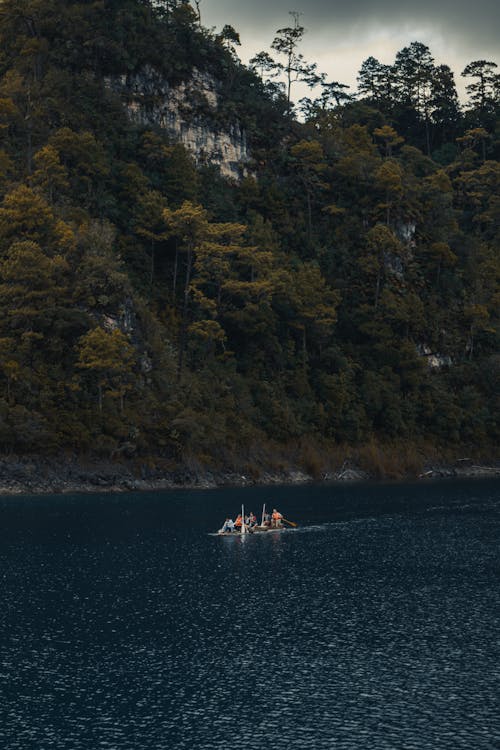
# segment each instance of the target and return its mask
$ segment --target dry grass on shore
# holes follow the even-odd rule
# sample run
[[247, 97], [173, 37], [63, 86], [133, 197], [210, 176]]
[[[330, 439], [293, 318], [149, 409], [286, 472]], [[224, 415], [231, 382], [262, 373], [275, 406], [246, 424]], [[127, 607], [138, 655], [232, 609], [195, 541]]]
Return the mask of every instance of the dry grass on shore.
[[261, 441], [236, 455], [234, 451], [225, 451], [223, 456], [219, 455], [218, 470], [224, 468], [241, 473], [257, 481], [266, 473], [285, 474], [300, 471], [318, 481], [327, 478], [335, 478], [347, 471], [357, 471], [370, 478], [392, 480], [417, 478], [424, 473], [428, 466], [450, 465], [467, 458], [479, 463], [499, 459], [498, 455], [480, 455], [469, 447], [450, 446], [442, 447], [428, 443], [402, 442], [380, 442], [373, 438], [359, 446], [333, 443], [315, 436], [283, 444]]

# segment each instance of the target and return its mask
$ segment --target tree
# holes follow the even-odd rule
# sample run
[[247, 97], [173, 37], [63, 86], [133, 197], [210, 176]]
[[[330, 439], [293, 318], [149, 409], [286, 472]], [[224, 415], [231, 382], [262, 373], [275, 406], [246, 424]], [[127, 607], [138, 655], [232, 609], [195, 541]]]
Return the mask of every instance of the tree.
[[391, 66], [380, 63], [376, 58], [369, 56], [362, 64], [357, 77], [358, 85], [358, 93], [373, 102], [376, 106], [384, 109], [389, 107], [392, 102], [394, 79], [394, 72]]
[[429, 255], [433, 258], [436, 265], [436, 286], [439, 286], [441, 271], [442, 267], [446, 266], [450, 267], [456, 264], [458, 258], [452, 251], [448, 243], [444, 242], [432, 242], [429, 248]]
[[425, 142], [426, 152], [429, 156], [431, 150], [430, 139], [429, 116], [432, 83], [434, 76], [434, 60], [427, 46], [419, 42], [413, 42], [396, 54], [395, 67], [398, 96], [402, 104], [406, 107], [413, 108], [424, 122], [425, 132]]
[[16, 383], [24, 378], [23, 366], [21, 361], [22, 357], [19, 344], [15, 337], [11, 336], [2, 336], [0, 339], [0, 369], [6, 381], [7, 387], [7, 399], [10, 405], [12, 398], [12, 390]]
[[249, 62], [250, 67], [264, 80], [265, 77], [274, 78], [280, 74], [282, 66], [278, 63], [265, 51], [261, 51], [251, 58]]
[[479, 168], [465, 171], [454, 181], [460, 197], [460, 206], [466, 215], [470, 217], [472, 230], [478, 235], [491, 240], [495, 243], [499, 239], [500, 216], [499, 212], [500, 206], [499, 196], [500, 192], [500, 164], [495, 161], [486, 161]]
[[490, 118], [495, 111], [495, 107], [498, 103], [497, 95], [498, 85], [498, 78], [495, 72], [497, 68], [497, 64], [491, 61], [481, 60], [470, 62], [464, 69], [461, 75], [464, 77], [469, 77], [476, 79], [473, 83], [467, 84], [466, 89], [469, 96], [469, 102], [470, 106], [477, 114], [480, 125], [487, 126], [491, 122]]
[[135, 231], [138, 235], [145, 238], [150, 243], [150, 260], [149, 281], [150, 291], [152, 291], [155, 271], [155, 251], [156, 245], [166, 239], [166, 235], [163, 212], [166, 207], [164, 198], [158, 191], [149, 191], [139, 197], [136, 205], [133, 219]]
[[[201, 206], [185, 201], [178, 210], [165, 208], [163, 212], [167, 235], [177, 239], [178, 247], [185, 255], [185, 274], [179, 340], [178, 379], [181, 378], [187, 341], [191, 305], [194, 297], [199, 306], [213, 310], [214, 301], [200, 294], [199, 285], [192, 284], [193, 270], [199, 270], [204, 262], [211, 267], [212, 282], [217, 290], [217, 296], [220, 296], [221, 279], [226, 271], [226, 261], [224, 257], [228, 251], [227, 244], [230, 252], [232, 238], [241, 236], [245, 228], [241, 225], [228, 223], [209, 223], [207, 212]], [[174, 272], [174, 280], [177, 273], [177, 260]]]
[[336, 81], [326, 82], [322, 81], [320, 84], [322, 91], [319, 100], [322, 109], [327, 109], [333, 105], [339, 107], [343, 104], [352, 101], [354, 97], [346, 92], [350, 87], [349, 86]]
[[307, 234], [309, 246], [311, 242], [312, 228], [312, 197], [327, 186], [321, 179], [327, 167], [323, 150], [321, 144], [317, 141], [307, 141], [303, 140], [292, 146], [290, 152], [293, 159], [293, 164], [305, 191], [307, 206]]
[[489, 331], [494, 332], [494, 330], [491, 326], [489, 312], [486, 306], [481, 304], [474, 303], [466, 306], [464, 310], [464, 316], [469, 325], [469, 336], [467, 346], [469, 357], [472, 360], [475, 350], [475, 344], [477, 333], [481, 331]]
[[160, 157], [162, 161], [160, 168], [160, 178], [158, 182], [158, 187], [164, 195], [170, 205], [180, 206], [183, 201], [195, 201], [199, 188], [199, 176], [196, 170], [193, 157], [183, 144], [175, 143], [174, 145], [162, 145]]
[[188, 324], [188, 314], [190, 298], [190, 287], [193, 269], [194, 255], [197, 247], [206, 236], [208, 224], [207, 212], [200, 206], [186, 201], [176, 211], [165, 207], [163, 214], [167, 236], [172, 236], [177, 239], [173, 283], [173, 288], [175, 293], [178, 269], [178, 249], [184, 252], [186, 257], [185, 264], [185, 272], [183, 298], [181, 317], [180, 337], [178, 361], [178, 380], [181, 377], [185, 350]]
[[7, 108], [3, 111], [1, 117], [8, 126], [9, 133], [13, 141], [22, 152], [24, 161], [23, 168], [24, 173], [31, 174], [33, 153], [36, 146], [44, 137], [47, 131], [46, 117], [47, 102], [43, 95], [40, 80], [34, 80], [31, 66], [27, 71], [19, 68], [9, 70], [5, 73], [0, 81], [0, 100], [7, 104]]
[[366, 239], [366, 251], [360, 258], [359, 262], [363, 273], [375, 279], [374, 307], [377, 308], [379, 300], [384, 269], [391, 256], [399, 256], [402, 252], [402, 247], [401, 243], [390, 229], [386, 226], [382, 224], [377, 224], [367, 232]]
[[293, 19], [293, 26], [285, 27], [277, 30], [276, 35], [271, 45], [272, 49], [285, 58], [285, 63], [281, 66], [286, 78], [286, 89], [287, 101], [290, 106], [291, 96], [291, 89], [294, 82], [303, 81], [313, 88], [321, 79], [316, 72], [317, 65], [306, 63], [302, 54], [298, 52], [298, 48], [302, 40], [305, 33], [305, 28], [299, 24], [299, 18], [300, 14], [296, 12], [289, 12]]
[[103, 394], [107, 393], [112, 397], [118, 397], [120, 401], [120, 408], [123, 412], [125, 394], [132, 388], [132, 375], [136, 357], [135, 351], [125, 335], [118, 329], [107, 331], [100, 327], [96, 327], [80, 338], [77, 349], [78, 358], [76, 366], [92, 375], [97, 384], [98, 396], [98, 408], [102, 413], [103, 405]]
[[450, 268], [454, 266], [458, 259], [450, 247], [458, 231], [453, 186], [449, 177], [444, 170], [438, 170], [425, 178], [420, 187], [420, 234], [424, 256], [429, 258], [431, 268], [435, 270], [436, 287], [439, 287], [442, 268]]
[[31, 184], [41, 188], [50, 204], [54, 203], [56, 196], [69, 188], [68, 172], [66, 168], [61, 162], [58, 151], [52, 145], [46, 145], [37, 152], [34, 157], [34, 161], [36, 168], [30, 179]]
[[384, 153], [386, 157], [392, 157], [392, 149], [400, 145], [404, 142], [404, 138], [398, 135], [397, 131], [389, 125], [385, 125], [380, 128], [375, 128], [373, 132], [374, 137], [382, 142], [384, 146]]
[[397, 89], [401, 101], [415, 108], [419, 114], [425, 118], [428, 113], [428, 105], [430, 97], [430, 90], [434, 69], [434, 60], [427, 46], [419, 42], [414, 42], [397, 53], [395, 63], [395, 71], [397, 78]]
[[78, 308], [100, 314], [104, 311], [108, 314], [123, 316], [123, 311], [127, 301], [131, 299], [133, 294], [132, 289], [125, 265], [116, 251], [116, 228], [106, 221], [93, 220], [80, 227], [78, 237], [78, 246], [77, 259], [75, 265], [75, 279], [73, 283], [73, 299]]
[[294, 311], [294, 315], [290, 325], [299, 331], [301, 340], [302, 360], [302, 365], [305, 370], [307, 365], [309, 344], [316, 342], [320, 351], [322, 346], [332, 337], [334, 328], [337, 318], [337, 307], [339, 303], [339, 294], [329, 286], [322, 275], [316, 262], [308, 262], [300, 265], [298, 269], [288, 277], [289, 289], [284, 293], [289, 295]]
[[226, 24], [220, 33], [216, 35], [216, 39], [234, 56], [236, 55], [235, 47], [241, 45], [240, 38], [239, 34], [235, 30], [232, 25]]
[[440, 133], [440, 139], [442, 143], [452, 139], [460, 123], [461, 117], [461, 110], [457, 92], [453, 73], [447, 65], [440, 65], [435, 67], [432, 78], [429, 105], [429, 111], [431, 120], [437, 127]]
[[14, 170], [14, 165], [11, 159], [4, 149], [0, 149], [0, 195], [2, 194]]
[[0, 251], [5, 251], [12, 242], [20, 238], [33, 241], [43, 247], [46, 251], [55, 253], [72, 249], [75, 241], [74, 234], [66, 223], [56, 217], [52, 209], [43, 198], [32, 189], [24, 185], [20, 185], [5, 196], [0, 208]]
[[90, 131], [76, 132], [64, 126], [49, 137], [49, 145], [57, 152], [60, 162], [65, 167], [72, 188], [72, 192], [77, 195], [81, 204], [86, 207], [96, 209], [104, 188], [105, 181], [110, 172], [110, 168], [104, 148]]
[[401, 167], [398, 162], [392, 159], [386, 159], [379, 167], [374, 176], [374, 185], [380, 189], [384, 194], [384, 202], [377, 204], [379, 208], [385, 211], [386, 219], [386, 225], [389, 226], [391, 222], [393, 208], [400, 200], [403, 194], [403, 175]]
[[491, 136], [485, 128], [479, 127], [466, 130], [464, 135], [456, 139], [458, 143], [466, 149], [473, 149], [478, 146], [481, 148], [482, 161], [486, 162], [486, 151], [487, 143], [491, 140]]
[[11, 140], [12, 133], [15, 123], [19, 120], [20, 114], [12, 98], [8, 97], [0, 97], [0, 142], [6, 143]]
[[53, 373], [59, 373], [64, 345], [59, 333], [67, 310], [71, 307], [69, 291], [69, 263], [60, 255], [49, 257], [36, 242], [30, 240], [14, 241], [0, 262], [0, 295], [2, 302], [0, 309], [0, 338], [2, 342], [2, 355], [1, 368], [6, 378], [9, 400], [12, 392], [11, 387], [14, 383], [23, 389], [29, 406], [34, 396], [46, 385], [45, 373], [49, 362], [54, 367]]
[[50, 314], [67, 291], [61, 284], [62, 279], [67, 275], [69, 268], [68, 262], [60, 255], [50, 257], [45, 254], [37, 243], [29, 240], [18, 240], [11, 245], [0, 266], [0, 277], [2, 281], [2, 293], [4, 302], [8, 303], [6, 313], [10, 320], [19, 322], [21, 327], [26, 326], [28, 330], [39, 324], [35, 320], [45, 321], [44, 325], [50, 327], [52, 321]]
[[249, 326], [249, 310], [256, 312], [258, 305], [268, 303], [270, 296], [270, 286], [266, 279], [260, 279], [259, 268], [262, 268], [264, 254], [257, 248], [244, 245], [243, 237], [247, 229], [245, 225], [233, 223], [209, 224], [206, 239], [197, 247], [192, 286], [193, 310], [195, 321], [190, 327], [190, 332], [202, 337], [212, 353], [217, 342], [224, 346], [227, 336], [225, 325], [228, 321], [233, 332], [243, 323], [242, 335]]

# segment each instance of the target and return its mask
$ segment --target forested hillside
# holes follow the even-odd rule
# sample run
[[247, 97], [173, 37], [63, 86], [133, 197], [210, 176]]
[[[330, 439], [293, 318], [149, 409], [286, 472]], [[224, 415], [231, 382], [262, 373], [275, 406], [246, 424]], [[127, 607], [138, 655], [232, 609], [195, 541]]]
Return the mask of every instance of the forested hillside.
[[[1, 0], [0, 9], [0, 447], [3, 452], [124, 457], [167, 467], [188, 462], [208, 467], [233, 466], [249, 472], [286, 457], [316, 472], [351, 455], [393, 457], [414, 470], [429, 456], [494, 456], [500, 441], [499, 325], [500, 295], [500, 79], [494, 61], [472, 61], [465, 71], [470, 99], [461, 106], [451, 69], [434, 63], [430, 50], [418, 41], [400, 51], [391, 66], [368, 57], [360, 70], [358, 92], [328, 80], [300, 57], [301, 28], [297, 20], [278, 32], [271, 52], [258, 54], [248, 69], [236, 57], [237, 33], [229, 26], [219, 33], [203, 28], [189, 2], [137, 0]], [[218, 82], [218, 105], [214, 111], [201, 95], [190, 111], [209, 128], [243, 128], [250, 153], [239, 179], [224, 179], [217, 167], [170, 139], [166, 130], [134, 115], [125, 90], [129, 78], [153, 70], [173, 87], [189, 82], [196, 70]], [[295, 78], [315, 86], [297, 110], [292, 105]]]

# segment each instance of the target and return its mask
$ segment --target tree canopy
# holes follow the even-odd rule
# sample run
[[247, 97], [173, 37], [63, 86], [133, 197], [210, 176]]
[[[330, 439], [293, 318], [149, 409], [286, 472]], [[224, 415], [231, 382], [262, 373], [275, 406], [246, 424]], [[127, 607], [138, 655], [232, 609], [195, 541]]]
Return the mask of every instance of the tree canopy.
[[[499, 376], [500, 245], [499, 78], [495, 61], [473, 60], [461, 73], [467, 80], [468, 103], [460, 104], [451, 68], [436, 64], [427, 45], [415, 41], [398, 52], [391, 66], [369, 57], [360, 68], [357, 93], [326, 77], [299, 52], [304, 30], [297, 13], [275, 36], [270, 51], [257, 53], [248, 68], [237, 59], [238, 33], [228, 23], [219, 33], [201, 26], [199, 9], [186, 2], [2, 0], [0, 6], [0, 331], [0, 446], [6, 451], [62, 451], [110, 455], [132, 440], [139, 460], [178, 461], [188, 455], [203, 463], [249, 461], [264, 446], [320, 445], [357, 447], [375, 442], [427, 449], [492, 453], [500, 443]], [[152, 69], [174, 89], [201, 70], [216, 81], [218, 110], [197, 112], [197, 124], [215, 132], [237, 126], [245, 132], [251, 157], [241, 181], [225, 178], [214, 165], [200, 162], [160, 126], [133, 114], [124, 92], [130, 78]], [[306, 81], [319, 95], [302, 102], [299, 121], [292, 98], [297, 80]]]

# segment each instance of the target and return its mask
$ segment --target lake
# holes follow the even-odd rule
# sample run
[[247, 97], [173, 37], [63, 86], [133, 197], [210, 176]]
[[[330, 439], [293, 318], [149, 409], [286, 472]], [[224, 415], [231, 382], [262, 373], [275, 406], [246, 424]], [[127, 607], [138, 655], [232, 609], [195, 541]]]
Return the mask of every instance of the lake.
[[[0, 747], [4, 750], [172, 750], [497, 750], [500, 746], [500, 482], [487, 480], [409, 484], [370, 484], [231, 489], [140, 494], [0, 498], [1, 573], [0, 644]], [[301, 525], [284, 533], [237, 538], [210, 536], [242, 504], [259, 514], [264, 501]]]

